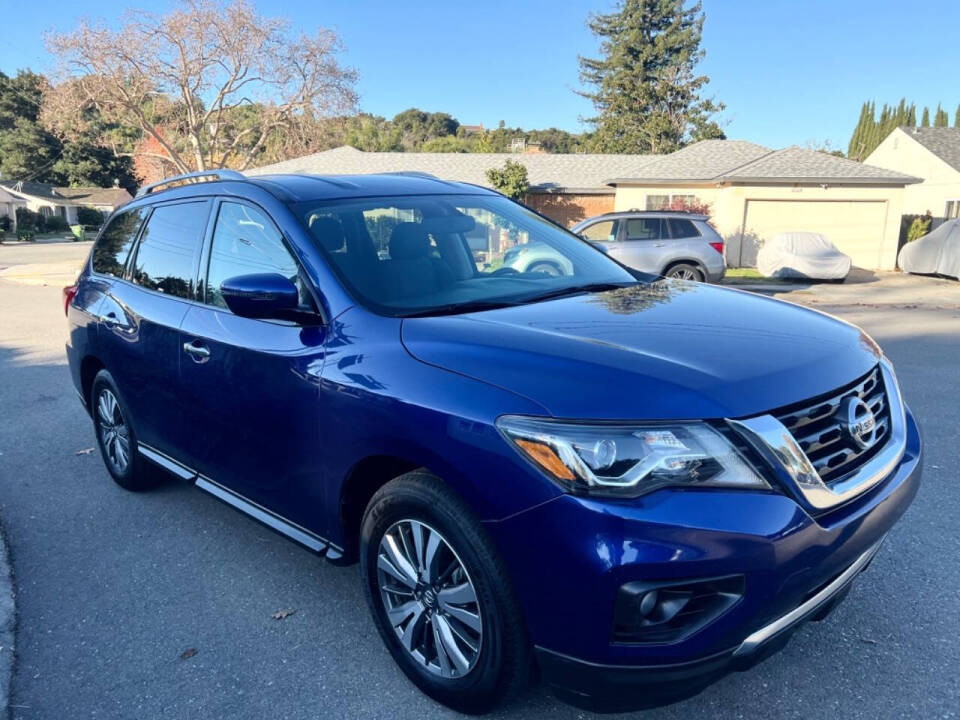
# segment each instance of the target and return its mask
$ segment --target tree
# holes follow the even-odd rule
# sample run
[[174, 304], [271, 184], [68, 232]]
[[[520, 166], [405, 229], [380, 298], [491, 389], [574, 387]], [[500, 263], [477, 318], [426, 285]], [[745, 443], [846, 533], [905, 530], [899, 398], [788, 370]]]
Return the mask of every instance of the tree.
[[622, 0], [613, 13], [592, 15], [587, 26], [601, 40], [599, 59], [579, 57], [581, 82], [593, 88], [579, 93], [593, 102], [598, 115], [590, 121], [595, 125], [593, 149], [604, 152], [639, 153], [669, 153], [694, 140], [709, 137], [724, 137], [721, 128], [711, 117], [725, 106], [699, 95], [710, 78], [694, 72], [704, 53], [700, 48], [703, 20], [700, 1], [687, 8], [684, 0]]
[[929, 108], [925, 106], [923, 110], [921, 125], [923, 127], [930, 127], [931, 123], [930, 122], [930, 113]]
[[491, 168], [487, 170], [486, 175], [493, 188], [514, 200], [518, 200], [526, 194], [529, 188], [528, 174], [527, 169], [522, 163], [508, 159], [502, 168]]
[[958, 106], [955, 113], [954, 123], [954, 127], [956, 128], [960, 128], [960, 105], [958, 105]]
[[[334, 31], [320, 28], [314, 36], [293, 35], [286, 20], [261, 16], [244, 0], [180, 0], [166, 16], [138, 11], [128, 12], [118, 30], [84, 20], [71, 33], [47, 35], [48, 48], [58, 61], [62, 81], [44, 98], [44, 108], [49, 118], [59, 119], [94, 107], [106, 121], [133, 127], [156, 142], [164, 156], [181, 172], [229, 165], [241, 169], [248, 167], [274, 135], [297, 131], [299, 124], [354, 108], [356, 71], [342, 66], [336, 59], [342, 44]], [[256, 112], [242, 115], [247, 106], [256, 106]]]
[[947, 112], [943, 110], [939, 102], [934, 117], [934, 127], [949, 127], [949, 116]]

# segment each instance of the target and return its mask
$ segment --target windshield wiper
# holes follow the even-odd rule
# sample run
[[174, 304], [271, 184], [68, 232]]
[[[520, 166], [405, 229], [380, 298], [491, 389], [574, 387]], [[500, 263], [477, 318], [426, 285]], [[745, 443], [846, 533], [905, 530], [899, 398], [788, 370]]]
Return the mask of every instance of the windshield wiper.
[[624, 282], [620, 283], [608, 282], [603, 283], [594, 283], [568, 286], [525, 297], [520, 302], [525, 303], [538, 302], [546, 300], [569, 296], [578, 294], [600, 292], [619, 289], [626, 287], [630, 287], [639, 284], [635, 282]]
[[520, 304], [514, 301], [496, 300], [478, 300], [458, 303], [453, 303], [404, 313], [399, 317], [410, 318], [450, 315], [511, 307]]

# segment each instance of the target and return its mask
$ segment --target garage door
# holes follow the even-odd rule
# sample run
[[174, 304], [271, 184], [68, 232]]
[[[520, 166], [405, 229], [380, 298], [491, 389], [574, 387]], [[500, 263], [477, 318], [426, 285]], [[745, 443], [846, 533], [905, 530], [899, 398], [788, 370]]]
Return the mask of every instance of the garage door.
[[848, 201], [746, 200], [742, 265], [756, 265], [756, 252], [761, 243], [778, 233], [792, 231], [809, 231], [823, 233], [843, 252], [851, 257], [854, 265], [869, 269], [875, 269], [882, 266], [881, 255], [887, 209], [885, 201]]

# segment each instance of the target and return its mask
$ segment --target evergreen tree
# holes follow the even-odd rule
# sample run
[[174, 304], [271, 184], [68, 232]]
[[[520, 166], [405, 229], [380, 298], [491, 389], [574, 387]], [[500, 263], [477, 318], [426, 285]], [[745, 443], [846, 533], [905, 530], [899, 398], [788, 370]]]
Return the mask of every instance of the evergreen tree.
[[956, 128], [960, 128], [960, 105], [958, 105], [958, 106], [955, 113], [954, 123], [954, 127]]
[[700, 47], [703, 19], [700, 2], [685, 8], [685, 0], [622, 0], [613, 13], [593, 15], [587, 25], [600, 40], [600, 58], [579, 57], [581, 81], [592, 89], [579, 92], [593, 102], [598, 115], [592, 120], [596, 129], [593, 144], [596, 151], [631, 153], [665, 153], [674, 151], [694, 139], [723, 136], [721, 128], [711, 117], [724, 106], [699, 96], [710, 79], [694, 71], [704, 54]]
[[949, 117], [947, 112], [943, 110], [939, 102], [937, 108], [934, 118], [934, 127], [949, 127]]
[[925, 106], [923, 111], [921, 123], [921, 127], [930, 127], [930, 115], [929, 108]]
[[907, 126], [912, 127], [916, 127], [917, 125], [916, 105], [913, 103], [911, 103], [906, 124]]

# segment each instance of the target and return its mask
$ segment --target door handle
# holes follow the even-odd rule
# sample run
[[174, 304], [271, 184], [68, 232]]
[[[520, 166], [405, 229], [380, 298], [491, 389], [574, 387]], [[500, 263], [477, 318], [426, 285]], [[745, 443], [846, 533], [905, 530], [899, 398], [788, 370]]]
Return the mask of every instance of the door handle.
[[198, 363], [204, 363], [209, 359], [211, 354], [209, 348], [195, 344], [197, 342], [195, 341], [183, 343], [183, 347], [184, 351], [189, 354], [194, 361]]
[[654, 247], [665, 247], [666, 245], [666, 243], [660, 242], [658, 243], [654, 243]]

